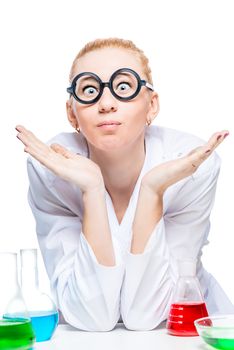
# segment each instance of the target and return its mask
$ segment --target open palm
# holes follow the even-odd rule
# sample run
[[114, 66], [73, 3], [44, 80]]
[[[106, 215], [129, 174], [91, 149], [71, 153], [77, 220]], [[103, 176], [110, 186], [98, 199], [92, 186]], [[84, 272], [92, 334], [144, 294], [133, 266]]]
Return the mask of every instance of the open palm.
[[142, 180], [142, 185], [149, 188], [152, 191], [159, 194], [163, 194], [166, 189], [171, 185], [188, 176], [192, 175], [198, 168], [212, 153], [223, 141], [225, 137], [229, 134], [225, 129], [224, 131], [213, 134], [207, 143], [202, 146], [198, 147], [194, 149], [185, 156], [178, 159], [166, 162], [155, 167], [150, 171], [146, 174]]
[[33, 133], [20, 125], [15, 128], [18, 132], [17, 138], [26, 146], [24, 150], [57, 175], [64, 179], [77, 185], [84, 192], [97, 188], [104, 185], [102, 175], [98, 165], [89, 159], [78, 154], [71, 152], [62, 146], [57, 144], [47, 145], [38, 139]]

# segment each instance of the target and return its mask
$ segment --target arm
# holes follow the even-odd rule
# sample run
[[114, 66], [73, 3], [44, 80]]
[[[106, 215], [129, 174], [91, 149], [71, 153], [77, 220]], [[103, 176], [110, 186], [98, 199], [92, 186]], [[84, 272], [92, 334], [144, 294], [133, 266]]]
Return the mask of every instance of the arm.
[[[119, 308], [120, 294], [120, 289], [122, 284], [124, 269], [118, 249], [118, 247], [113, 240], [116, 262], [116, 266], [105, 266], [99, 263], [95, 255], [93, 250], [82, 231], [82, 221], [79, 214], [82, 210], [81, 202], [82, 195], [78, 189], [71, 188], [70, 184], [52, 175], [35, 160], [28, 159], [28, 170], [30, 185], [28, 199], [36, 221], [36, 228], [38, 239], [42, 254], [51, 284], [51, 288], [58, 308], [61, 310], [66, 321], [72, 325], [82, 330], [93, 331], [106, 331], [112, 329], [118, 321], [120, 314]], [[74, 200], [77, 200], [77, 210], [75, 214], [68, 206], [68, 202], [64, 199], [70, 191], [75, 190]], [[97, 225], [96, 231], [99, 236], [101, 235]], [[60, 182], [56, 186], [56, 181]]]
[[[97, 164], [86, 158], [72, 152], [58, 144], [53, 144], [49, 146], [37, 139], [33, 133], [21, 126], [17, 126], [18, 135], [17, 136], [25, 146], [25, 151], [31, 155], [55, 174], [75, 185], [79, 187], [83, 194], [84, 210], [84, 216], [82, 228], [85, 236], [94, 251], [95, 255], [100, 263], [109, 266], [113, 266], [115, 262], [114, 252], [110, 232], [105, 203], [104, 192], [105, 187], [100, 169]], [[99, 203], [98, 207], [94, 203]], [[99, 223], [98, 227], [95, 222]]]
[[105, 199], [105, 195], [104, 188], [99, 188], [94, 190], [85, 192], [83, 195], [84, 213], [82, 228], [85, 237], [89, 243], [92, 248], [97, 259], [100, 264], [107, 266], [115, 266], [115, 256], [111, 236], [108, 219]]
[[[150, 173], [150, 179], [146, 174], [139, 196], [135, 218], [133, 225], [133, 234], [131, 251], [128, 256], [124, 281], [121, 298], [121, 310], [123, 321], [128, 329], [145, 330], [154, 328], [167, 317], [172, 297], [173, 287], [177, 277], [176, 260], [182, 258], [196, 258], [204, 244], [209, 226], [209, 216], [214, 200], [215, 190], [219, 169], [219, 162], [217, 156], [213, 155], [210, 160], [202, 170], [191, 176], [184, 169], [180, 177], [175, 166], [181, 166], [181, 159], [163, 164], [153, 169]], [[155, 186], [156, 190], [155, 194], [151, 193], [152, 198], [145, 194], [145, 180], [150, 180], [150, 189], [152, 189], [152, 175], [156, 178]], [[168, 191], [164, 182], [172, 184], [172, 178], [168, 182], [170, 174], [174, 174], [175, 183], [187, 176], [187, 178]], [[167, 208], [169, 199], [168, 192], [174, 200], [168, 210], [164, 210], [165, 214], [162, 218], [162, 198], [166, 203]], [[193, 159], [193, 164], [199, 164], [197, 159]], [[174, 166], [171, 173], [170, 166]], [[166, 170], [169, 176], [164, 175]], [[141, 222], [141, 226], [135, 225]], [[189, 155], [188, 161], [192, 160]]]
[[[224, 139], [229, 134], [225, 131], [221, 133], [215, 133], [206, 144], [193, 150], [187, 155], [179, 159], [174, 160], [158, 165], [146, 174], [142, 180], [141, 188], [134, 220], [133, 225], [133, 235], [131, 251], [133, 254], [142, 253], [154, 226], [162, 218], [163, 204], [163, 197], [166, 190], [172, 185], [194, 174], [200, 166], [212, 153], [215, 149]], [[145, 203], [149, 203], [146, 207]]]
[[[30, 132], [19, 125], [17, 137], [25, 144], [25, 150], [37, 160], [30, 158], [28, 162], [28, 171], [30, 184], [29, 197], [29, 202], [36, 221], [38, 240], [51, 283], [52, 291], [57, 302], [57, 306], [62, 312], [66, 321], [76, 327], [83, 330], [111, 330], [118, 321], [120, 313], [119, 309], [120, 289], [122, 284], [124, 269], [118, 249], [117, 242], [112, 241], [109, 226], [105, 201], [103, 181], [99, 167], [87, 158], [71, 152], [59, 145], [48, 146], [41, 142]], [[60, 181], [60, 186], [56, 188], [55, 181]], [[77, 198], [73, 196], [77, 193]]]

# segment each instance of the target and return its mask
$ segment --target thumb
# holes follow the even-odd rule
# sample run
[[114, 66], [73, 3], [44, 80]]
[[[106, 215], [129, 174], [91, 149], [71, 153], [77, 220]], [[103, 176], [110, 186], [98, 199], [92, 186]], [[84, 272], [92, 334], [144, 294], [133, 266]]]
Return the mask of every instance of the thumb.
[[57, 153], [65, 157], [66, 158], [74, 158], [75, 156], [75, 154], [74, 153], [70, 151], [66, 148], [59, 144], [58, 144], [55, 143], [50, 145], [51, 149], [55, 151]]

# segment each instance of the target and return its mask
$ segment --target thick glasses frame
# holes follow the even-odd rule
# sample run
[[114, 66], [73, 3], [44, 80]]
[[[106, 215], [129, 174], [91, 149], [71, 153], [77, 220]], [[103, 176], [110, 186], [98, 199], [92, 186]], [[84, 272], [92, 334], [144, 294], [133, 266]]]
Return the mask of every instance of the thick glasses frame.
[[[99, 77], [99, 76], [94, 73], [90, 72], [83, 72], [74, 77], [72, 81], [71, 86], [67, 88], [67, 92], [71, 95], [79, 102], [83, 104], [91, 104], [97, 102], [101, 97], [103, 93], [104, 88], [107, 87], [109, 88], [113, 96], [119, 100], [124, 101], [128, 101], [132, 99], [138, 95], [140, 91], [142, 86], [144, 86], [149, 89], [149, 90], [154, 91], [153, 85], [149, 83], [145, 80], [141, 79], [137, 72], [129, 68], [121, 68], [114, 72], [111, 76], [109, 82], [102, 82], [102, 81]], [[79, 78], [87, 74], [95, 78], [98, 82], [100, 86], [100, 91], [98, 95], [92, 100], [86, 101], [81, 99], [76, 95], [75, 91], [76, 87], [76, 83]], [[122, 72], [128, 72], [134, 75], [138, 83], [137, 88], [134, 94], [130, 96], [126, 97], [122, 97], [116, 94], [113, 88], [113, 82], [116, 76]]]

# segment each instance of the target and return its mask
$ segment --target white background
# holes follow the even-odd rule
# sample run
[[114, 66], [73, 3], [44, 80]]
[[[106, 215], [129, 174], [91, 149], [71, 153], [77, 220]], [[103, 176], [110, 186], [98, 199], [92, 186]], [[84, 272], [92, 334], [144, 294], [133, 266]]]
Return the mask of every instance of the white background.
[[[234, 303], [233, 246], [233, 188], [234, 170], [233, 166], [234, 134], [234, 19], [233, 1], [217, 0], [137, 1], [91, 1], [57, 1], [15, 1], [10, 0], [0, 2], [0, 61], [0, 97], [1, 121], [0, 125], [1, 177], [1, 215], [0, 250], [17, 251], [21, 248], [37, 247], [34, 221], [27, 203], [27, 191], [28, 183], [25, 163], [26, 159], [22, 144], [16, 139], [15, 124], [22, 124], [36, 133], [38, 137], [45, 141], [61, 131], [72, 131], [65, 114], [66, 90], [71, 63], [79, 50], [86, 42], [99, 37], [110, 37], [115, 36], [133, 40], [145, 53], [149, 58], [153, 74], [154, 85], [160, 97], [161, 109], [155, 123], [193, 133], [207, 140], [214, 131], [225, 129], [230, 130], [230, 135], [220, 147], [218, 152], [222, 159], [222, 166], [217, 191], [216, 200], [211, 219], [210, 245], [204, 248], [203, 262], [208, 270], [213, 273]], [[48, 291], [48, 282], [40, 256], [41, 288]]]

